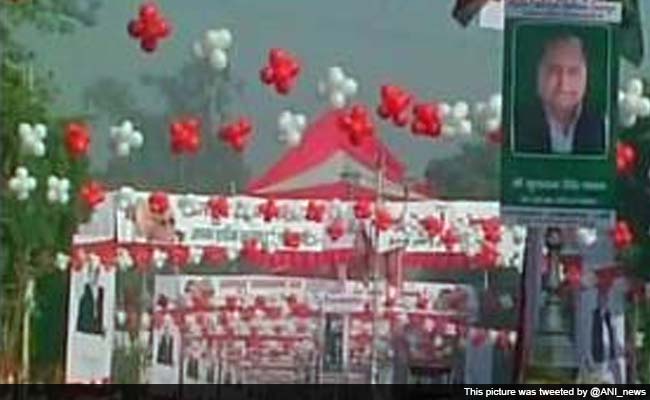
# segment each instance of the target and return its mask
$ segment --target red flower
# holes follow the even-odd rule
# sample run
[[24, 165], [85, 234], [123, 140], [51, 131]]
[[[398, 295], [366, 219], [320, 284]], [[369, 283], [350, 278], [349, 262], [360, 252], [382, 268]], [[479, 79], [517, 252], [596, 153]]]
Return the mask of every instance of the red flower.
[[223, 197], [214, 197], [209, 200], [208, 205], [209, 210], [211, 215], [214, 220], [218, 220], [222, 218], [227, 218], [229, 214], [229, 206], [227, 198]]
[[149, 195], [148, 202], [149, 208], [152, 213], [157, 214], [162, 214], [166, 213], [169, 209], [170, 205], [168, 197], [166, 193], [162, 192], [155, 192]]
[[96, 208], [97, 206], [105, 200], [105, 191], [101, 184], [95, 181], [89, 181], [83, 185], [80, 191], [81, 196], [87, 205], [92, 209]]
[[65, 133], [65, 140], [67, 151], [75, 158], [87, 155], [90, 148], [90, 138], [89, 129], [86, 125], [78, 123], [71, 123], [66, 126]]
[[412, 98], [410, 94], [400, 87], [395, 85], [382, 85], [380, 91], [381, 103], [377, 109], [378, 115], [383, 119], [391, 119], [395, 125], [402, 127], [408, 123], [408, 116], [406, 112]]
[[288, 94], [295, 84], [301, 69], [299, 62], [295, 57], [285, 50], [274, 48], [269, 51], [268, 60], [268, 64], [261, 69], [260, 74], [260, 78], [264, 84], [274, 86], [277, 93], [283, 95]]
[[358, 105], [354, 105], [345, 113], [340, 116], [339, 121], [340, 127], [347, 133], [351, 143], [355, 146], [359, 146], [365, 139], [374, 136], [374, 125], [365, 107]]
[[307, 220], [319, 223], [322, 222], [325, 210], [325, 204], [320, 204], [312, 200], [310, 200], [307, 207], [306, 218]]

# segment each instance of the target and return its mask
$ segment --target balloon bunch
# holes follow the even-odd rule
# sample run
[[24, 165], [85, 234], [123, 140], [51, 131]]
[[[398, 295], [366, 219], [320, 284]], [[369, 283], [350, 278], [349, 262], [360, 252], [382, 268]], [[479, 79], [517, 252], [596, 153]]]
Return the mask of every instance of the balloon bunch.
[[374, 125], [368, 112], [364, 106], [360, 105], [355, 105], [339, 117], [339, 126], [347, 133], [351, 143], [355, 146], [361, 145], [364, 140], [374, 135]]
[[412, 110], [413, 112], [413, 119], [411, 125], [411, 130], [414, 135], [421, 135], [434, 138], [439, 136], [441, 134], [443, 117], [441, 110], [437, 104], [429, 103], [420, 103], [414, 105]]
[[86, 125], [78, 123], [69, 123], [65, 129], [65, 142], [68, 153], [73, 157], [78, 158], [88, 154], [90, 147], [90, 136], [89, 129]]
[[296, 58], [284, 49], [274, 48], [269, 51], [268, 60], [268, 64], [261, 69], [260, 74], [261, 79], [264, 84], [273, 86], [278, 94], [285, 95], [289, 93], [295, 84], [301, 69], [299, 62]]
[[639, 118], [650, 117], [650, 98], [643, 96], [644, 88], [643, 80], [637, 79], [633, 79], [628, 82], [625, 90], [619, 92], [619, 103], [621, 124], [627, 128], [634, 126]]
[[460, 101], [451, 106], [445, 103], [440, 104], [440, 107], [444, 122], [442, 129], [442, 135], [449, 138], [459, 136], [469, 136], [472, 132], [472, 123], [469, 118], [469, 106], [464, 102]]
[[253, 125], [247, 117], [242, 117], [237, 120], [221, 127], [219, 133], [220, 138], [234, 150], [238, 152], [242, 152], [248, 144], [253, 132]]
[[473, 111], [473, 119], [476, 129], [487, 136], [488, 140], [494, 141], [496, 135], [498, 135], [501, 128], [502, 120], [502, 96], [499, 94], [494, 94], [489, 98], [488, 102], [479, 102], [475, 104]]
[[623, 220], [618, 220], [612, 232], [613, 239], [615, 247], [620, 250], [623, 250], [631, 246], [634, 240], [634, 237], [632, 229], [627, 222]]
[[69, 196], [70, 182], [67, 178], [60, 178], [56, 176], [52, 175], [48, 179], [48, 183], [47, 200], [51, 203], [67, 204], [69, 200]]
[[95, 181], [89, 181], [84, 184], [80, 190], [81, 197], [85, 202], [90, 209], [94, 209], [105, 200], [106, 195], [105, 190], [101, 184]]
[[291, 111], [285, 110], [280, 115], [278, 119], [278, 128], [280, 132], [279, 141], [290, 147], [298, 146], [301, 142], [303, 133], [306, 127], [306, 117], [304, 114], [292, 113]]
[[44, 140], [47, 135], [47, 129], [45, 125], [39, 124], [31, 125], [27, 123], [20, 123], [18, 127], [18, 131], [21, 141], [21, 151], [25, 154], [32, 155], [38, 157], [43, 157], [45, 153], [45, 147]]
[[628, 143], [622, 142], [617, 143], [617, 157], [616, 161], [618, 173], [624, 175], [631, 174], [634, 170], [636, 164], [638, 160], [638, 154], [636, 148], [632, 145]]
[[211, 66], [218, 71], [226, 69], [229, 63], [228, 51], [232, 45], [232, 33], [227, 29], [219, 29], [217, 30], [208, 30], [204, 35], [203, 40], [194, 42], [193, 47], [194, 53], [197, 58], [208, 61]]
[[200, 128], [200, 123], [198, 119], [189, 117], [176, 120], [170, 125], [171, 147], [173, 154], [192, 153], [196, 153], [199, 149], [201, 143]]
[[171, 32], [171, 26], [165, 18], [160, 12], [157, 5], [152, 2], [147, 2], [140, 5], [138, 18], [130, 21], [127, 29], [129, 34], [132, 38], [140, 40], [141, 49], [147, 52], [152, 52], [156, 50], [159, 41], [169, 36]]
[[334, 66], [329, 68], [325, 79], [319, 80], [317, 87], [317, 92], [319, 96], [327, 98], [331, 106], [335, 108], [344, 108], [350, 99], [357, 94], [358, 88], [358, 84], [356, 80], [346, 74], [341, 66]]
[[36, 179], [32, 176], [30, 176], [28, 169], [21, 166], [16, 168], [14, 176], [10, 178], [8, 184], [9, 190], [15, 193], [17, 200], [24, 201], [28, 199], [31, 192], [36, 189], [37, 185]]
[[132, 122], [128, 120], [124, 120], [120, 125], [111, 127], [110, 136], [114, 151], [118, 157], [126, 157], [130, 155], [131, 151], [142, 147], [144, 140], [142, 133], [134, 128], [134, 126]]
[[405, 127], [408, 123], [408, 107], [410, 106], [412, 99], [412, 95], [402, 88], [395, 85], [382, 85], [380, 91], [381, 102], [377, 109], [378, 115], [383, 119], [392, 121], [397, 127]]

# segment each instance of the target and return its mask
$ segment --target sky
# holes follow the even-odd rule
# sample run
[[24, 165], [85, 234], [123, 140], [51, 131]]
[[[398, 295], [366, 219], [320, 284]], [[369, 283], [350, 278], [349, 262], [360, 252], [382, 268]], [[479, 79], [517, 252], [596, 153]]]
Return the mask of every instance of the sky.
[[[408, 89], [420, 99], [453, 102], [461, 99], [472, 103], [486, 99], [501, 89], [502, 33], [474, 26], [464, 29], [451, 18], [453, 0], [182, 0], [158, 0], [159, 7], [174, 28], [171, 38], [163, 42], [154, 54], [144, 54], [126, 32], [127, 22], [136, 16], [140, 2], [135, 0], [105, 0], [99, 13], [97, 27], [79, 29], [69, 36], [41, 35], [26, 29], [21, 35], [24, 43], [34, 50], [37, 56], [36, 68], [51, 70], [62, 93], [56, 108], [72, 113], [88, 111], [81, 95], [86, 87], [102, 77], [113, 77], [130, 83], [140, 107], [162, 109], [156, 90], [139, 85], [138, 78], [141, 74], [171, 74], [192, 57], [191, 46], [208, 29], [229, 28], [234, 38], [230, 59], [235, 75], [244, 79], [246, 86], [244, 95], [231, 106], [234, 113], [251, 116], [256, 127], [255, 139], [244, 156], [254, 177], [260, 175], [282, 155], [284, 148], [277, 140], [277, 117], [285, 108], [304, 113], [313, 120], [328, 107], [316, 95], [316, 82], [332, 65], [340, 65], [360, 83], [359, 100], [374, 108], [378, 101], [379, 86], [386, 83], [398, 84]], [[411, 136], [406, 130], [393, 130], [381, 122], [380, 136], [406, 164], [411, 175], [422, 176], [429, 159], [458, 155], [457, 146]], [[265, 62], [269, 48], [282, 47], [300, 58], [303, 71], [293, 92], [287, 97], [278, 96], [259, 82], [259, 71]], [[106, 125], [95, 130], [92, 157], [95, 168], [103, 169], [110, 156], [108, 141], [109, 129]], [[167, 139], [167, 132], [144, 132], [145, 140]], [[640, 71], [624, 65], [623, 78], [638, 75]], [[650, 15], [650, 1], [642, 1], [643, 17]], [[641, 71], [650, 77], [650, 65], [646, 57]], [[645, 29], [646, 43], [650, 44], [649, 31]]]

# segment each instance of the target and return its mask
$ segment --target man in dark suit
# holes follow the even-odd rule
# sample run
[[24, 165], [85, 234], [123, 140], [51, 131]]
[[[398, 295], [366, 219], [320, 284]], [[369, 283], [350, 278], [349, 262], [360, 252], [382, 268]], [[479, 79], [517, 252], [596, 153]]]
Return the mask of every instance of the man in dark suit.
[[597, 155], [605, 153], [605, 131], [603, 118], [588, 107], [585, 101], [588, 78], [588, 58], [582, 42], [578, 37], [569, 35], [557, 35], [546, 42], [537, 71], [537, 99], [522, 107], [518, 106], [515, 112], [515, 151], [523, 153]]

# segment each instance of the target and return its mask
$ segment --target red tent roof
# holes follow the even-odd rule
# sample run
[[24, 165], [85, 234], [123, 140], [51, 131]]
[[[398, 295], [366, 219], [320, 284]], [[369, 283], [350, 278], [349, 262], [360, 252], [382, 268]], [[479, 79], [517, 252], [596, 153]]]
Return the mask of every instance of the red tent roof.
[[[355, 197], [362, 196], [374, 196], [377, 179], [376, 173], [380, 158], [383, 154], [384, 172], [384, 184], [385, 194], [389, 197], [404, 197], [402, 183], [405, 178], [405, 167], [380, 140], [376, 135], [367, 139], [359, 146], [352, 145], [346, 132], [341, 129], [338, 122], [343, 111], [337, 110], [326, 113], [309, 126], [300, 145], [287, 151], [282, 158], [263, 175], [249, 184], [247, 192], [254, 195], [271, 196], [279, 196], [287, 198], [343, 198], [353, 193]], [[354, 185], [345, 180], [342, 175], [346, 173], [352, 173], [358, 178]], [[413, 189], [413, 197], [426, 197], [421, 187]]]

